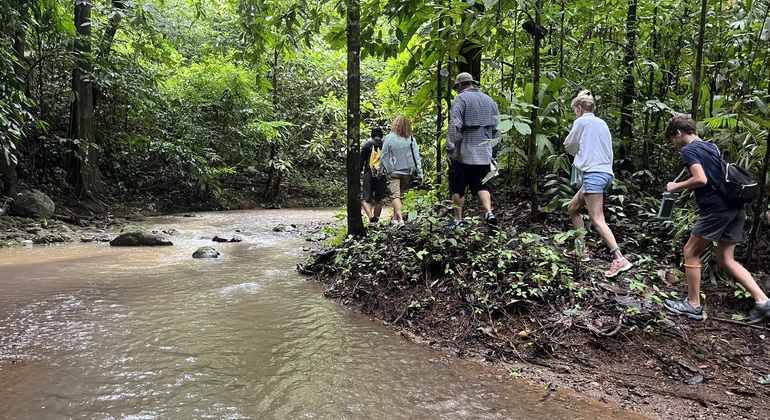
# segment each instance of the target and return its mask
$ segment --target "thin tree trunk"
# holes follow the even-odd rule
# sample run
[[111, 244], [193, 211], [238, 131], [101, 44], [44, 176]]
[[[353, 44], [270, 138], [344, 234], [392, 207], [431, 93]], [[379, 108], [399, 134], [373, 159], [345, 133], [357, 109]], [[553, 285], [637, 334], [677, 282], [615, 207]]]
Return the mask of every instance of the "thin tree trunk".
[[365, 233], [361, 214], [360, 151], [360, 0], [348, 0], [347, 23], [347, 109], [347, 139], [348, 143], [346, 164], [348, 185], [347, 204], [348, 228], [348, 235], [361, 236]]
[[[271, 141], [269, 151], [269, 158], [270, 166], [268, 172], [268, 179], [265, 185], [264, 196], [268, 201], [276, 201], [280, 192], [280, 175], [275, 164], [278, 152], [278, 143], [275, 141]], [[274, 48], [273, 67], [272, 78], [271, 82], [273, 87], [273, 94], [272, 99], [273, 109], [277, 111], [279, 104], [278, 68], [279, 54], [278, 50]]]
[[[529, 185], [530, 189], [531, 207], [530, 215], [535, 216], [539, 211], [539, 201], [537, 185], [537, 144], [539, 104], [540, 78], [540, 38], [534, 35], [533, 66], [533, 96], [532, 101], [533, 107], [531, 111], [531, 133], [528, 148]], [[535, 8], [535, 28], [540, 27], [541, 19], [540, 10], [541, 4], [540, 0], [537, 0]]]
[[[635, 90], [635, 80], [633, 70], [635, 58], [636, 20], [637, 6], [637, 0], [629, 0], [627, 15], [626, 30], [626, 50], [624, 59], [626, 66], [625, 76], [623, 82], [623, 92], [621, 100], [620, 135], [620, 139], [629, 139], [633, 137], [633, 114], [631, 109], [633, 102]], [[628, 151], [624, 146], [620, 151], [619, 159], [624, 159]]]
[[706, 24], [706, 18], [708, 2], [707, 0], [701, 0], [701, 6], [699, 32], [696, 56], [696, 61], [693, 73], [694, 78], [691, 111], [691, 117], [697, 121], [700, 90], [702, 78], [701, 76], [702, 72], [703, 52]]
[[[643, 133], [644, 141], [642, 147], [642, 166], [646, 168], [651, 168], [651, 145], [649, 140], [650, 136], [650, 125], [652, 116], [652, 112], [648, 110], [645, 114]], [[648, 100], [653, 98], [654, 90], [654, 82], [655, 70], [651, 65], [649, 68], [649, 75], [647, 83], [647, 87], [645, 95]], [[657, 27], [654, 23], [651, 29], [652, 47], [653, 52], [658, 50], [659, 37]], [[653, 10], [653, 17], [652, 22], [657, 22], [658, 9], [656, 5]]]
[[[474, 80], [480, 80], [481, 72], [481, 68], [482, 46], [471, 41], [464, 41], [459, 53], [464, 57], [464, 61], [458, 62], [458, 68], [459, 72], [469, 72], [474, 78]], [[485, 9], [483, 2], [476, 2], [474, 5], [475, 10], [479, 13], [483, 13]], [[474, 19], [473, 15], [469, 15], [465, 14], [462, 19]]]
[[436, 154], [435, 162], [437, 177], [437, 184], [442, 185], [442, 155], [441, 140], [443, 125], [443, 108], [441, 91], [444, 82], [441, 73], [443, 66], [443, 62], [439, 59], [438, 64], [436, 86], [437, 86], [436, 91], [437, 95], [436, 100], [437, 107], [435, 140]]
[[565, 28], [564, 24], [566, 11], [565, 12], [564, 0], [560, 1], [560, 23], [559, 46], [559, 69], [558, 71], [559, 77], [563, 77], [564, 61], [564, 46]]

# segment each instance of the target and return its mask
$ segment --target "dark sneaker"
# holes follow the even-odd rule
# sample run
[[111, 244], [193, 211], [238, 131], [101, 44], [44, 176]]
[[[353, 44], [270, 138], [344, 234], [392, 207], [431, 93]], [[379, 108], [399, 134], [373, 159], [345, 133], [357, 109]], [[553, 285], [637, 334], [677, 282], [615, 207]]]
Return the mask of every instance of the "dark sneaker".
[[703, 321], [703, 313], [702, 306], [695, 308], [689, 303], [687, 298], [680, 300], [665, 300], [663, 305], [665, 309], [675, 314], [680, 315], [684, 315], [694, 320]]
[[749, 313], [749, 316], [745, 322], [749, 325], [753, 325], [770, 319], [770, 300], [760, 303], [756, 303]]
[[495, 215], [492, 211], [488, 211], [485, 217], [486, 222], [491, 225], [497, 225], [497, 220]]
[[454, 230], [460, 228], [464, 228], [464, 224], [462, 221], [458, 221], [456, 220], [452, 222], [447, 226], [447, 230]]

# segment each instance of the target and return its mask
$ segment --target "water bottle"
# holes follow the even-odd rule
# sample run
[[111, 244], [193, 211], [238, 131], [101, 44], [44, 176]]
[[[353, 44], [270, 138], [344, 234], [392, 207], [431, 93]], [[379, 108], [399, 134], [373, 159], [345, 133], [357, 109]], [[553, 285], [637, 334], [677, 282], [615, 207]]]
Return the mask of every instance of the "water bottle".
[[[673, 213], [676, 201], [680, 194], [666, 191], [663, 194], [659, 210], [657, 216], [658, 219], [665, 220], [669, 220], [673, 218]], [[687, 169], [683, 169], [673, 182], [679, 182], [686, 174]]]
[[680, 194], [668, 192], [664, 192], [662, 197], [661, 204], [657, 216], [658, 219], [665, 220], [669, 220], [673, 218], [673, 212], [677, 198]]

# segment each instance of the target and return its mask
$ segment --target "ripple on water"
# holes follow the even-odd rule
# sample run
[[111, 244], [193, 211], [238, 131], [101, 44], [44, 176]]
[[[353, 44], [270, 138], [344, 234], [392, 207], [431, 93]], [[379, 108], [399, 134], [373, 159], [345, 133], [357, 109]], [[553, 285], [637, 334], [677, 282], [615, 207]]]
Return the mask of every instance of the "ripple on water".
[[248, 282], [227, 286], [221, 289], [220, 296], [225, 299], [230, 303], [237, 302], [239, 298], [245, 295], [254, 295], [258, 293], [262, 286], [258, 283], [254, 282]]
[[83, 299], [70, 295], [59, 295], [46, 300], [31, 303], [23, 307], [0, 323], [0, 360], [9, 359], [24, 359], [39, 360], [58, 350], [72, 351], [85, 350], [89, 348], [92, 342], [92, 334], [95, 327], [94, 323], [83, 319], [83, 314], [94, 312], [83, 304]]

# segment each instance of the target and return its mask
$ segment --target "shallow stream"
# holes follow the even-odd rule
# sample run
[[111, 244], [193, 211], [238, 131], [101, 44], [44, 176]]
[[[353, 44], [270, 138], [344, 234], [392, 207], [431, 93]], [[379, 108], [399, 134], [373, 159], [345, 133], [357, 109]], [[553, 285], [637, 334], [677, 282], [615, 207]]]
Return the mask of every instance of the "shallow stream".
[[[566, 393], [546, 391], [403, 339], [386, 326], [323, 299], [319, 285], [308, 282], [294, 268], [307, 257], [305, 236], [294, 233], [277, 233], [271, 229], [280, 223], [306, 225], [332, 221], [333, 210], [261, 210], [255, 211], [203, 213], [195, 217], [155, 217], [139, 224], [149, 228], [179, 231], [170, 247], [122, 248], [96, 243], [22, 247], [0, 249], [0, 418], [27, 419], [521, 419], [634, 418], [638, 416]], [[191, 254], [200, 246], [214, 246], [222, 255], [217, 259], [192, 259]], [[218, 234], [242, 236], [243, 243], [213, 243], [210, 238]]]

